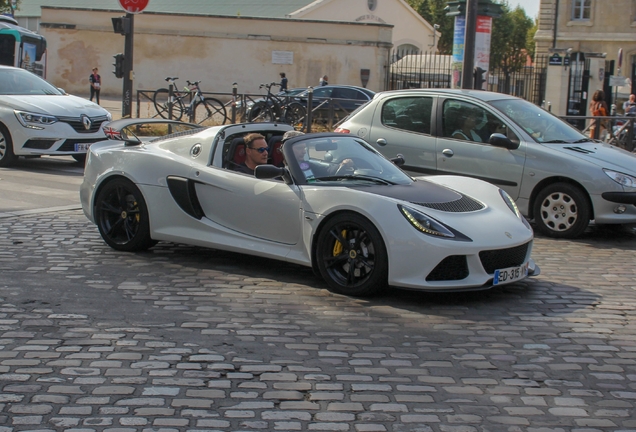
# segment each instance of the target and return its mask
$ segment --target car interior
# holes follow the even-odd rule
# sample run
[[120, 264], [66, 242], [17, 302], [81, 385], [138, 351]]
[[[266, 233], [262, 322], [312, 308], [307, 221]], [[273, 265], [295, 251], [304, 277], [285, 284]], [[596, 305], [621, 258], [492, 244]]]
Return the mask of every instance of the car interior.
[[[247, 133], [229, 136], [225, 141], [223, 152], [223, 168], [232, 170], [244, 163], [246, 155], [245, 150], [244, 137]], [[283, 136], [277, 132], [257, 131], [264, 136], [268, 144], [268, 163], [279, 167], [283, 165], [282, 140]]]

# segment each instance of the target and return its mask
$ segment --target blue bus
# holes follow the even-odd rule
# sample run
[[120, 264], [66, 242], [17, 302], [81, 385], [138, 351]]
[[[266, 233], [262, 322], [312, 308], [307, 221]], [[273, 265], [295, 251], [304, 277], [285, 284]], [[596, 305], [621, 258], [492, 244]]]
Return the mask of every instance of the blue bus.
[[28, 70], [46, 79], [46, 41], [44, 37], [25, 28], [19, 26], [17, 21], [10, 16], [0, 15], [0, 65], [14, 66]]

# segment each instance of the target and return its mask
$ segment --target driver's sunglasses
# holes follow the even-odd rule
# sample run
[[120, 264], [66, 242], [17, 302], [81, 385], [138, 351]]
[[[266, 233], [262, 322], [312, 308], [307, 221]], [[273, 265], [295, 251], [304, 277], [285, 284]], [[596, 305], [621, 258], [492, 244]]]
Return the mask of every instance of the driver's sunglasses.
[[252, 148], [254, 147], [247, 147], [250, 149], [255, 150], [260, 153], [263, 153], [269, 150], [268, 149], [267, 147]]

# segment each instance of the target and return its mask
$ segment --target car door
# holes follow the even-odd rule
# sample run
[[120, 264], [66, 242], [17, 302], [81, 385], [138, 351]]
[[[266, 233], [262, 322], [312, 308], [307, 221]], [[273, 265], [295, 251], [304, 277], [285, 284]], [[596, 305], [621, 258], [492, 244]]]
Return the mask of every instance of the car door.
[[[469, 176], [487, 181], [500, 187], [510, 194], [514, 199], [518, 198], [525, 160], [525, 145], [510, 128], [510, 124], [501, 117], [480, 105], [463, 100], [451, 98], [441, 99], [438, 105], [438, 130], [436, 146], [437, 170], [438, 174], [448, 174]], [[496, 132], [503, 133], [516, 144], [520, 144], [518, 148], [513, 150], [488, 144], [490, 135]]]
[[207, 169], [194, 168], [190, 177], [196, 180], [196, 192], [205, 215], [214, 222], [234, 231], [253, 237], [290, 245], [298, 243], [300, 236], [300, 222], [301, 194], [299, 188], [276, 180], [260, 180], [250, 175], [215, 167], [207, 167]]
[[398, 153], [404, 155], [405, 163], [402, 169], [414, 175], [427, 175], [436, 173], [436, 140], [432, 134], [431, 117], [436, 98], [432, 96], [414, 96], [393, 97], [382, 100], [375, 112], [372, 126], [369, 133], [369, 142], [388, 158], [395, 157]]

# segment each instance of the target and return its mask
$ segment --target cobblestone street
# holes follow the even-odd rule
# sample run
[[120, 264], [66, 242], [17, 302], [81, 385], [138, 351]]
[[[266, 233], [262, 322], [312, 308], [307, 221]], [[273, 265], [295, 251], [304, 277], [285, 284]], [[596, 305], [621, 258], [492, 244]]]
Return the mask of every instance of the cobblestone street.
[[0, 218], [0, 431], [217, 431], [488, 432], [636, 431], [636, 236], [633, 231], [593, 230], [577, 241], [536, 238], [533, 256], [543, 273], [537, 278], [483, 292], [455, 294], [432, 294], [395, 290], [369, 300], [333, 295], [310, 269], [255, 257], [162, 242], [146, 253], [130, 254], [110, 250], [80, 210]]

